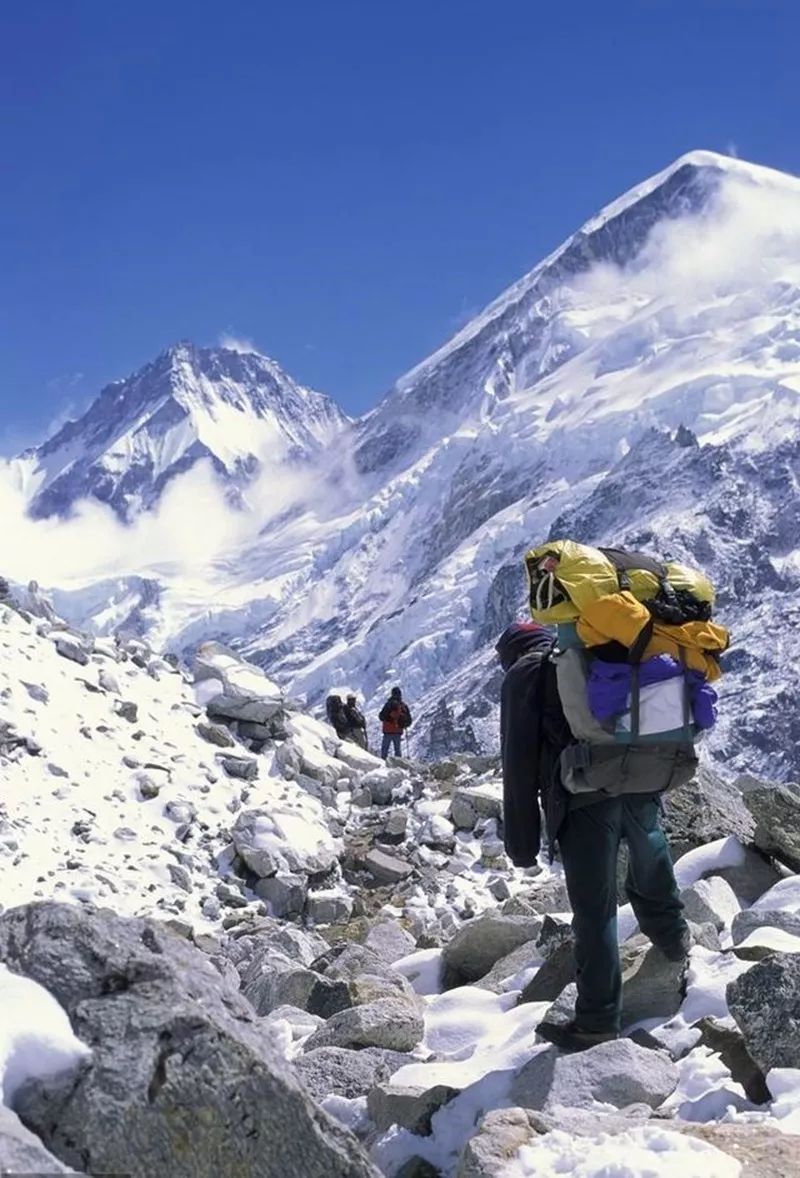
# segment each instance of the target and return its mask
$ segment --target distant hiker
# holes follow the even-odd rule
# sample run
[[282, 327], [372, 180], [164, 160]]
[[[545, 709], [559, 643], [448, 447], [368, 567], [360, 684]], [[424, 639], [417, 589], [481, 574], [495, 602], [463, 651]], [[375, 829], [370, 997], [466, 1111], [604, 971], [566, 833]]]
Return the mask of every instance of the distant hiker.
[[550, 655], [556, 642], [546, 628], [536, 623], [514, 623], [503, 633], [496, 647], [505, 673], [501, 696], [501, 736], [504, 794], [504, 826], [506, 851], [516, 866], [533, 866], [540, 847], [539, 797], [543, 804], [551, 855], [558, 842], [572, 909], [578, 994], [575, 1019], [561, 1028], [541, 1028], [541, 1033], [563, 1048], [580, 1049], [617, 1037], [621, 1028], [621, 977], [617, 933], [617, 858], [621, 840], [627, 841], [629, 860], [626, 890], [641, 929], [670, 961], [679, 962], [686, 958], [692, 941], [682, 910], [665, 834], [659, 826], [659, 793], [599, 791], [580, 794], [568, 793], [561, 781], [560, 758], [563, 748], [576, 746], [562, 707], [555, 666]]
[[333, 727], [337, 735], [341, 739], [346, 739], [349, 730], [349, 726], [345, 712], [344, 705], [340, 696], [333, 694], [327, 697], [326, 702], [326, 713], [328, 721]]
[[56, 621], [56, 612], [51, 603], [39, 587], [39, 581], [28, 581], [28, 588], [22, 596], [22, 607], [36, 618], [43, 618], [50, 623]]
[[366, 720], [363, 713], [357, 706], [357, 697], [353, 694], [349, 694], [346, 699], [344, 714], [347, 722], [348, 730], [345, 738], [360, 745], [365, 750], [368, 746], [366, 724]]
[[402, 748], [401, 742], [403, 733], [412, 725], [412, 719], [410, 711], [403, 698], [400, 686], [394, 686], [391, 691], [390, 695], [379, 713], [383, 734], [381, 755], [384, 760], [388, 757], [390, 750], [393, 746], [394, 756], [401, 756]]

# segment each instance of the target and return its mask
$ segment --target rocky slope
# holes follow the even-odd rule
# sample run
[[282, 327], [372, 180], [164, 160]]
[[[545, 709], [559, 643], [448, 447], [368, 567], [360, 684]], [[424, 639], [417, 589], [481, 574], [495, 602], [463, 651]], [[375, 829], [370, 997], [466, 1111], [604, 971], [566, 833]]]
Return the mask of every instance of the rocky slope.
[[499, 780], [494, 759], [464, 753], [435, 764], [398, 760], [385, 765], [306, 715], [257, 669], [213, 642], [201, 648], [191, 670], [157, 655], [144, 642], [96, 640], [71, 628], [29, 598], [0, 605], [0, 770], [4, 784], [0, 849], [6, 861], [0, 898], [0, 986], [5, 1014], [0, 1051], [5, 1108], [0, 1119], [0, 1166], [53, 1172], [298, 1175], [512, 1178], [547, 1172], [597, 1174], [623, 1150], [630, 1175], [706, 1174], [785, 1178], [794, 1171], [790, 1133], [800, 1133], [800, 1048], [797, 1004], [800, 933], [800, 827], [794, 790], [744, 778], [735, 788], [707, 771], [666, 802], [676, 870], [696, 942], [685, 974], [639, 936], [628, 905], [620, 909], [626, 1037], [576, 1056], [562, 1055], [545, 1037], [568, 1014], [574, 994], [569, 905], [558, 864], [516, 871], [503, 854]]

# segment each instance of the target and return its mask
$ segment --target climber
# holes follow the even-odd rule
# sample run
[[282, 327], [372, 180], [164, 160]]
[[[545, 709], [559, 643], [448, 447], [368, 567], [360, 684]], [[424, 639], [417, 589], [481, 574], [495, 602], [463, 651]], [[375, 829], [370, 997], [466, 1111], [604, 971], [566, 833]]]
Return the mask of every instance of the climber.
[[540, 1025], [539, 1034], [566, 1049], [579, 1050], [617, 1037], [621, 1028], [621, 977], [617, 933], [617, 857], [621, 840], [628, 842], [629, 866], [625, 887], [641, 930], [673, 963], [686, 960], [692, 939], [683, 914], [666, 838], [659, 824], [660, 796], [654, 793], [568, 794], [561, 782], [559, 758], [563, 749], [574, 742], [559, 699], [556, 671], [551, 658], [555, 638], [541, 624], [517, 622], [506, 628], [496, 647], [505, 674], [501, 695], [501, 744], [504, 794], [504, 836], [507, 853], [515, 865], [525, 867], [535, 864], [541, 841], [540, 796], [544, 810], [551, 858], [557, 840], [573, 915], [577, 991], [575, 1019], [563, 1026]]
[[345, 709], [340, 696], [331, 693], [326, 700], [326, 714], [328, 721], [332, 726], [340, 739], [346, 739], [349, 732], [349, 725], [345, 713]]
[[400, 686], [396, 686], [391, 689], [390, 695], [381, 709], [378, 717], [382, 724], [383, 735], [381, 756], [385, 760], [388, 756], [390, 750], [393, 746], [395, 756], [401, 756], [401, 744], [403, 732], [412, 725], [412, 717], [408, 707], [402, 698], [402, 692]]
[[366, 725], [366, 720], [362, 711], [358, 708], [357, 697], [353, 694], [349, 694], [346, 699], [346, 703], [344, 707], [344, 714], [347, 724], [347, 730], [346, 739], [358, 744], [364, 749], [368, 748]]

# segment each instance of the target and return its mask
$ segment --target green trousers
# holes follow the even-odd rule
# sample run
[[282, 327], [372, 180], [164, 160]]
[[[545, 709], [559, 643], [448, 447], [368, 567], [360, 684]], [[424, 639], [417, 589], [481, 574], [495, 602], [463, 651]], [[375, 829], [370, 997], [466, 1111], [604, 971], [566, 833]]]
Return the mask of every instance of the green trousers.
[[568, 892], [573, 912], [578, 996], [576, 1006], [576, 1020], [583, 1029], [595, 1031], [619, 1031], [621, 1015], [621, 977], [617, 931], [617, 861], [621, 840], [627, 841], [629, 862], [625, 888], [642, 932], [661, 948], [679, 941], [686, 927], [666, 838], [660, 824], [660, 805], [658, 795], [631, 794], [570, 810], [558, 836]]

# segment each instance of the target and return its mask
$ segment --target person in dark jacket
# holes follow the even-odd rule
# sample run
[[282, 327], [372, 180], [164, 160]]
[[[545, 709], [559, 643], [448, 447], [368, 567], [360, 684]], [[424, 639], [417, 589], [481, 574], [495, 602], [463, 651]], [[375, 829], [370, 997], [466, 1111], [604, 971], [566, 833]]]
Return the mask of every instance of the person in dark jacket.
[[337, 735], [341, 739], [346, 739], [349, 732], [349, 726], [345, 711], [344, 705], [340, 696], [333, 694], [326, 698], [326, 713], [328, 721], [333, 727]]
[[360, 745], [364, 749], [368, 748], [366, 725], [366, 720], [363, 713], [357, 706], [357, 697], [353, 694], [349, 694], [344, 707], [344, 714], [347, 725], [347, 734], [345, 738]]
[[561, 1027], [542, 1026], [539, 1033], [565, 1049], [580, 1049], [618, 1037], [621, 1018], [621, 978], [617, 932], [617, 859], [621, 839], [627, 841], [630, 863], [625, 887], [641, 929], [670, 961], [683, 962], [692, 942], [683, 914], [666, 839], [659, 825], [660, 805], [658, 794], [569, 795], [562, 785], [558, 769], [560, 753], [573, 740], [559, 700], [555, 667], [549, 655], [555, 643], [546, 629], [534, 623], [512, 623], [496, 645], [505, 674], [501, 697], [501, 730], [504, 797], [505, 849], [516, 866], [533, 865], [541, 842], [540, 797], [544, 808], [551, 858], [557, 841], [573, 914], [577, 992], [575, 1020]]
[[379, 713], [383, 733], [381, 757], [385, 760], [388, 756], [391, 747], [395, 756], [401, 756], [402, 748], [402, 735], [412, 723], [411, 713], [407, 705], [403, 700], [401, 688], [397, 685], [391, 689], [390, 695]]

